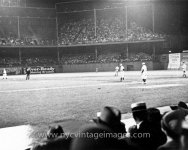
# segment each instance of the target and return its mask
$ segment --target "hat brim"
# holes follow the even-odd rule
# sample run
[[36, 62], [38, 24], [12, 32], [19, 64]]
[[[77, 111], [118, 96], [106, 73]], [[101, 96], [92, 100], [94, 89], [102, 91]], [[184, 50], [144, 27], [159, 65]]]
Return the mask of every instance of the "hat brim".
[[178, 108], [178, 106], [176, 105], [172, 105], [170, 106], [171, 110], [177, 110]]

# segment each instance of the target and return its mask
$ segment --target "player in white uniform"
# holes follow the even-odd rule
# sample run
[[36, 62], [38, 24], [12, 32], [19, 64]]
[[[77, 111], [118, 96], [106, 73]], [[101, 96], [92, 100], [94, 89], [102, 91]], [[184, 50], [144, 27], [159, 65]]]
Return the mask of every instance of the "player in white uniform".
[[116, 66], [115, 71], [115, 76], [118, 76], [119, 68], [120, 67]]
[[124, 79], [125, 74], [124, 67], [121, 63], [120, 66], [120, 73], [121, 77], [120, 79], [121, 83], [123, 79], [124, 81]]
[[147, 67], [143, 61], [141, 71], [141, 77], [143, 81], [144, 84], [146, 84], [147, 74]]
[[5, 68], [4, 67], [3, 74], [3, 79], [7, 79], [7, 73]]
[[187, 63], [183, 62], [182, 67], [183, 73], [183, 77], [187, 78], [186, 77], [186, 64]]

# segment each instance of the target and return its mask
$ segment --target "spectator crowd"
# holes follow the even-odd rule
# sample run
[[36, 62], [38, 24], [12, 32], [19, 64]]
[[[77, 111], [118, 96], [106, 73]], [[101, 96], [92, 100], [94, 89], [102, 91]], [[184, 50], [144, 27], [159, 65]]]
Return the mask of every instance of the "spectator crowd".
[[146, 103], [142, 102], [139, 102], [131, 104], [132, 115], [136, 125], [133, 125], [126, 129], [126, 125], [121, 120], [121, 111], [117, 108], [108, 106], [104, 107], [99, 117], [95, 118], [87, 124], [81, 127], [78, 131], [78, 133], [70, 134], [66, 134], [61, 126], [57, 125], [49, 128], [46, 135], [47, 135], [45, 140], [39, 144], [33, 145], [32, 150], [89, 150], [87, 149], [94, 150], [188, 150], [188, 107], [184, 102], [180, 101], [177, 106], [171, 106], [171, 110], [161, 114], [160, 110], [156, 108], [147, 108]]
[[135, 21], [130, 21], [130, 22], [127, 28], [122, 17], [121, 16], [109, 17], [107, 18], [98, 16], [96, 22], [96, 28], [95, 30], [94, 20], [90, 18], [86, 18], [78, 20], [68, 20], [67, 22], [63, 23], [59, 26], [60, 30], [59, 31], [59, 38], [58, 45], [65, 45], [86, 44], [105, 43], [114, 42], [128, 42], [145, 41], [156, 40], [165, 39], [167, 35], [153, 32], [151, 30], [138, 25]]
[[[145, 41], [165, 39], [167, 37], [165, 34], [153, 32], [152, 29], [150, 29], [141, 25], [135, 20], [131, 18], [127, 20], [127, 23], [125, 23], [125, 18], [118, 10], [115, 14], [115, 11], [109, 13], [104, 11], [104, 12], [98, 12], [95, 21], [93, 17], [89, 17], [87, 13], [82, 16], [76, 16], [73, 14], [68, 18], [64, 18], [59, 15], [57, 26], [55, 20], [56, 19], [34, 18], [22, 18], [18, 21], [17, 17], [0, 17], [0, 45], [3, 46], [55, 46], [83, 44], [111, 43], [112, 42], [130, 42]], [[58, 38], [56, 33], [58, 30]], [[58, 27], [58, 29], [55, 28]]]
[[58, 63], [56, 59], [51, 57], [26, 57], [22, 58], [21, 63], [20, 60], [17, 58], [9, 58], [11, 57], [1, 58], [0, 56], [0, 66], [3, 67], [11, 67], [26, 66], [50, 66], [57, 65]]
[[19, 17], [0, 17], [0, 45], [3, 46], [55, 46], [57, 45], [56, 34], [56, 28], [55, 21], [52, 19], [38, 18], [29, 18], [25, 17], [25, 18], [20, 17], [20, 19], [17, 18]]
[[5, 57], [0, 57], [0, 66], [5, 67], [5, 66], [7, 67], [26, 66], [40, 66], [40, 65], [44, 66], [51, 65], [49, 66], [61, 64], [65, 65], [72, 64], [79, 64], [98, 63], [113, 63], [126, 62], [145, 61], [150, 61], [152, 60], [152, 56], [145, 54], [143, 56], [143, 53], [138, 53], [138, 54], [129, 58], [126, 58], [125, 56], [114, 54], [102, 54], [97, 57], [93, 54], [72, 55], [63, 55], [60, 60], [60, 62], [58, 62], [57, 58], [53, 57], [42, 56], [38, 57], [23, 57], [21, 61], [17, 58]]
[[0, 45], [3, 46], [18, 46], [16, 47], [21, 46], [56, 46], [56, 42], [55, 40], [43, 39], [41, 40], [29, 38], [17, 38], [9, 36], [8, 37], [4, 37], [0, 38]]
[[145, 54], [143, 56], [143, 53], [138, 53], [137, 55], [133, 56], [129, 57], [131, 58], [126, 58], [125, 56], [112, 54], [102, 54], [97, 57], [93, 54], [94, 55], [84, 55], [68, 56], [63, 56], [61, 59], [61, 63], [64, 64], [79, 64], [96, 63], [112, 63], [127, 62], [144, 61], [150, 61], [152, 60], [152, 56]]

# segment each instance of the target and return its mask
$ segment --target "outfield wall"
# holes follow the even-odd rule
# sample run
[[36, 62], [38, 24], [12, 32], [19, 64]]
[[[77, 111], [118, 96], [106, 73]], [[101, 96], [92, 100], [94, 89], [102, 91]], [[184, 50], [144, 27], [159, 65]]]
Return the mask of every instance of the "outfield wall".
[[187, 63], [185, 64], [188, 65], [188, 53], [172, 53], [168, 54], [163, 54], [159, 56], [159, 60], [161, 64], [163, 70], [178, 70], [182, 69], [181, 66], [182, 66], [182, 62], [183, 62]]
[[[111, 71], [115, 71], [115, 67], [120, 63], [97, 63], [93, 64], [94, 63], [90, 64], [80, 64], [64, 65], [56, 67], [56, 72], [60, 73], [61, 72], [95, 72], [97, 69], [100, 72]], [[138, 61], [139, 62], [124, 62], [122, 63], [125, 68], [126, 71], [136, 71], [140, 70], [142, 66], [142, 62]], [[148, 68], [148, 70], [159, 70], [163, 69], [161, 63], [157, 62], [147, 61], [146, 64]]]
[[[95, 63], [97, 64], [91, 63], [93, 64], [74, 64], [64, 65], [56, 67], [56, 72], [94, 72], [96, 71], [96, 67], [99, 72], [110, 71], [114, 71], [116, 66], [119, 64], [117, 63]], [[150, 61], [146, 61], [146, 64], [148, 68], [148, 70], [168, 70], [169, 64], [169, 54], [162, 54], [160, 57], [158, 62]], [[125, 68], [126, 71], [138, 71], [140, 70], [142, 66], [142, 62], [140, 61], [137, 61], [133, 62], [124, 62], [122, 63]], [[180, 61], [184, 61], [188, 63], [188, 53], [183, 53], [179, 56], [181, 56]], [[176, 69], [180, 69], [180, 67]]]
[[[6, 67], [6, 71], [8, 75], [17, 75], [22, 74], [22, 67]], [[0, 75], [4, 74], [3, 73], [3, 69], [5, 68], [0, 68]]]
[[[115, 71], [115, 67], [120, 64], [118, 63], [93, 63], [89, 64], [76, 64], [64, 65], [48, 66], [48, 68], [55, 68], [53, 72], [46, 71], [32, 72], [35, 73], [61, 73], [78, 72], [96, 72], [96, 70], [99, 72], [111, 71]], [[139, 62], [124, 62], [122, 63], [125, 68], [126, 71], [138, 71], [140, 70], [142, 66], [142, 62], [138, 61]], [[162, 66], [164, 66], [162, 63], [158, 62], [147, 61], [146, 64], [148, 68], [148, 70], [161, 70], [166, 69]], [[7, 67], [6, 70], [8, 75], [15, 75], [24, 74], [24, 68], [20, 67]], [[3, 73], [3, 69], [5, 68], [0, 68], [0, 72], [1, 76]], [[30, 67], [35, 70], [36, 67]], [[41, 66], [42, 68], [44, 67], [42, 66]]]

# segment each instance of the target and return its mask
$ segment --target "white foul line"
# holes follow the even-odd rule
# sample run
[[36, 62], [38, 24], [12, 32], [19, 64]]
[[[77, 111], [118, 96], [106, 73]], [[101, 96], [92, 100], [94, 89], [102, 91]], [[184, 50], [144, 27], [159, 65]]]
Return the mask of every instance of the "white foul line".
[[[138, 84], [142, 83], [143, 82], [139, 82], [135, 81], [130, 83], [125, 82], [112, 83], [97, 84], [87, 85], [78, 85], [72, 86], [56, 87], [50, 87], [42, 88], [26, 89], [10, 90], [5, 91], [5, 90], [0, 91], [0, 93], [5, 93], [20, 92], [38, 91], [47, 90], [63, 89], [79, 88], [92, 87], [101, 86], [114, 85], [118, 86], [116, 85], [122, 86], [122, 83], [124, 84], [123, 85]], [[156, 88], [169, 87], [180, 86], [184, 86], [184, 84], [163, 84], [161, 85], [145, 85], [141, 86], [129, 87], [126, 88]]]
[[143, 86], [129, 87], [130, 88], [147, 88], [145, 89], [154, 88], [159, 88], [170, 87], [183, 86], [186, 84], [163, 84], [161, 85], [147, 85], [149, 86], [145, 85], [147, 86]]
[[[48, 90], [63, 89], [79, 88], [89, 87], [102, 86], [111, 85], [113, 84], [108, 84], [110, 83], [106, 84], [101, 84], [87, 85], [82, 85], [72, 86], [58, 87], [54, 87], [40, 88], [30, 89], [26, 89], [12, 90], [4, 91], [0, 91], [0, 93], [4, 93], [19, 92], [24, 92], [35, 91]], [[122, 87], [122, 84], [120, 83], [115, 83], [112, 85], [116, 84], [114, 85], [121, 85]]]

